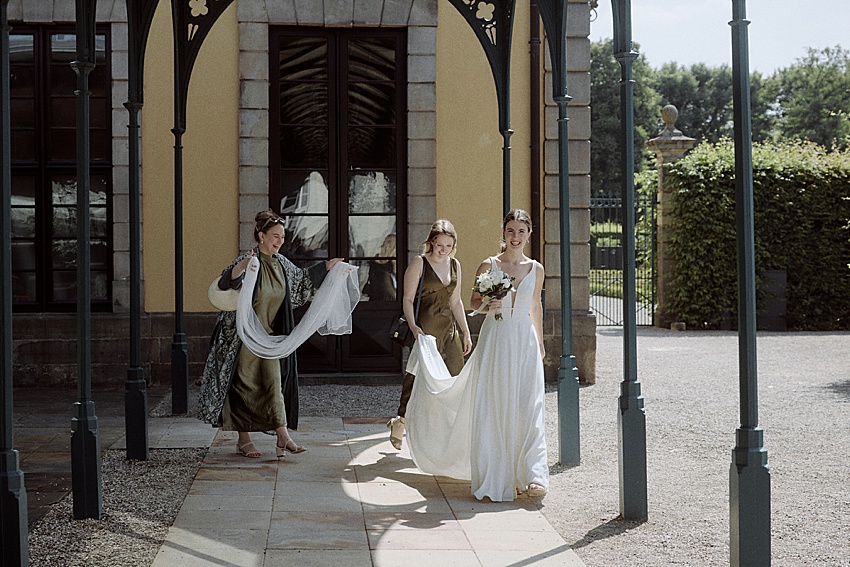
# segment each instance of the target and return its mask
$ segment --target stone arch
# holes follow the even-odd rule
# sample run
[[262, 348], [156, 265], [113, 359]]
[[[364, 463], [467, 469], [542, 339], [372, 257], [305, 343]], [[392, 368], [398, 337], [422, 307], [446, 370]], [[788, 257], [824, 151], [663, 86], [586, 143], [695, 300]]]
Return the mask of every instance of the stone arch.
[[240, 93], [239, 98], [239, 196], [240, 248], [245, 249], [253, 244], [253, 217], [255, 212], [268, 206], [269, 102], [268, 33], [270, 25], [292, 25], [338, 27], [406, 27], [408, 31], [407, 59], [408, 143], [408, 250], [416, 250], [422, 234], [426, 234], [436, 215], [436, 82], [437, 0], [343, 0], [320, 2], [309, 0], [260, 0], [238, 3]]

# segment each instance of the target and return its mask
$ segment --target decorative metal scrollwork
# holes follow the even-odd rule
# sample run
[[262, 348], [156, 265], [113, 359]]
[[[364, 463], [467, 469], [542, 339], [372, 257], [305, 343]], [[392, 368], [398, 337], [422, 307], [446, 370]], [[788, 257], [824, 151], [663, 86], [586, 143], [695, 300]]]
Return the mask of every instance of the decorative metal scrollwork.
[[178, 103], [175, 109], [175, 122], [178, 129], [185, 129], [186, 104], [187, 100], [189, 81], [193, 66], [204, 40], [221, 14], [232, 4], [234, 0], [172, 0], [173, 33], [175, 45], [175, 86], [179, 94]]
[[[494, 1], [478, 0], [459, 0], [452, 2], [455, 6], [463, 15], [476, 32], [480, 40], [482, 36], [486, 38], [492, 46], [499, 45], [504, 38], [500, 38], [497, 29], [501, 27], [499, 24], [499, 16], [505, 14], [497, 13], [498, 5], [503, 3]], [[510, 27], [510, 20], [513, 10], [513, 2], [506, 3], [511, 5], [510, 10], [507, 15], [507, 22], [503, 21], [502, 24], [506, 23]]]
[[154, 14], [160, 0], [127, 0], [128, 33], [129, 39], [129, 70], [128, 74], [129, 82], [128, 86], [129, 94], [128, 98], [131, 103], [142, 105], [143, 96], [144, 54]]
[[509, 105], [508, 101], [510, 56], [512, 29], [515, 0], [448, 0], [461, 13], [474, 32], [485, 52], [494, 77], [499, 105], [499, 113], [500, 131], [505, 132], [509, 131]]

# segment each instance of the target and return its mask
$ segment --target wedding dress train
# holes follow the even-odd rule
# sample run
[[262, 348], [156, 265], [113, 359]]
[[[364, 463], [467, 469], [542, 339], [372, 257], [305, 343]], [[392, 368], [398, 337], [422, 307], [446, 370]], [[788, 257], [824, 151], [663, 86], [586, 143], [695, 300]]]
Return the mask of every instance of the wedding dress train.
[[482, 326], [477, 345], [458, 376], [451, 376], [437, 350], [433, 336], [421, 335], [412, 349], [407, 371], [416, 376], [406, 416], [406, 426], [410, 453], [418, 468], [427, 473], [471, 481], [472, 492], [477, 499], [488, 497], [495, 502], [515, 500], [517, 489], [524, 490], [532, 482], [548, 489], [549, 484], [544, 417], [544, 379], [536, 332], [532, 324], [530, 312], [536, 278], [535, 267], [530, 272], [502, 302], [503, 321], [494, 320], [495, 312], [489, 312]]

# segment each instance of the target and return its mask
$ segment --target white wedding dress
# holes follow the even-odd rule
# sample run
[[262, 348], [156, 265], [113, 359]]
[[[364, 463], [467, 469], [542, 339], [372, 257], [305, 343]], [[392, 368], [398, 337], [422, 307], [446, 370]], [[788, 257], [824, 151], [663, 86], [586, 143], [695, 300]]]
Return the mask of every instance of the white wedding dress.
[[417, 467], [430, 474], [470, 480], [473, 495], [480, 500], [487, 496], [494, 501], [508, 501], [516, 499], [516, 489], [525, 490], [529, 483], [538, 483], [548, 490], [549, 481], [544, 418], [544, 379], [536, 332], [530, 316], [536, 278], [536, 265], [516, 287], [516, 293], [507, 295], [502, 301], [502, 320], [495, 320], [495, 312], [488, 313], [481, 329], [476, 347], [458, 376], [451, 377], [436, 348], [435, 338], [421, 335], [411, 352], [407, 370], [416, 376], [406, 415], [406, 431], [409, 450]]

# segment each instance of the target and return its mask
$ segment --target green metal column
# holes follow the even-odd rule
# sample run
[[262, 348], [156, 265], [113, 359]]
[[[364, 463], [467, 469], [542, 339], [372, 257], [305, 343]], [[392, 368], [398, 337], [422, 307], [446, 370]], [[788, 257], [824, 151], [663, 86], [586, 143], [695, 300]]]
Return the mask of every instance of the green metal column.
[[77, 278], [77, 346], [79, 399], [75, 404], [76, 416], [72, 419], [71, 455], [72, 473], [73, 513], [75, 519], [101, 518], [103, 514], [101, 480], [101, 463], [98, 424], [91, 395], [91, 300], [90, 277], [90, 147], [89, 76], [95, 65], [95, 22], [96, 0], [76, 0], [76, 57], [71, 66], [77, 74], [76, 109], [77, 209], [77, 251], [76, 256]]
[[189, 84], [193, 66], [203, 42], [220, 15], [230, 6], [233, 0], [222, 0], [199, 7], [185, 0], [172, 0], [172, 24], [174, 44], [174, 126], [172, 130], [175, 140], [174, 186], [175, 294], [175, 330], [172, 342], [171, 368], [172, 374], [172, 414], [188, 413], [188, 347], [186, 334], [184, 330], [183, 291], [183, 156], [182, 137], [186, 130], [186, 113]]
[[573, 349], [572, 314], [570, 213], [567, 105], [572, 98], [567, 94], [567, 0], [538, 0], [538, 5], [550, 48], [553, 77], [553, 97], [559, 109], [558, 127], [559, 153], [559, 195], [561, 294], [562, 352], [558, 374], [559, 462], [565, 465], [580, 465], [580, 425], [579, 376]]
[[2, 273], [2, 284], [0, 288], [0, 329], [2, 333], [0, 340], [0, 375], [2, 398], [0, 402], [0, 565], [28, 566], [28, 523], [27, 496], [24, 484], [24, 475], [19, 467], [19, 452], [14, 449], [12, 308], [11, 213], [11, 179], [10, 94], [9, 57], [10, 52], [8, 16], [8, 0], [0, 0], [0, 77], [0, 152], [3, 166], [0, 172], [2, 187], [2, 209], [0, 213], [0, 230], [2, 234], [0, 252], [0, 269]]
[[621, 67], [620, 96], [623, 186], [623, 232], [624, 254], [623, 292], [624, 376], [619, 397], [618, 434], [619, 450], [620, 509], [623, 519], [642, 520], [647, 518], [646, 418], [640, 384], [637, 375], [635, 261], [634, 128], [634, 81], [632, 77], [632, 65], [638, 54], [632, 49], [630, 0], [612, 0], [614, 21], [614, 54]]
[[174, 310], [174, 320], [175, 328], [172, 340], [171, 365], [172, 414], [188, 414], [188, 347], [184, 324], [183, 263], [184, 255], [183, 230], [183, 154], [182, 137], [185, 132], [187, 94], [191, 64], [187, 70], [185, 66], [186, 35], [191, 28], [186, 20], [184, 1], [172, 0], [172, 17], [174, 40], [174, 126], [171, 131], [174, 137], [174, 282], [175, 289]]
[[756, 356], [756, 315], [754, 249], [754, 224], [751, 123], [747, 25], [745, 0], [733, 0], [732, 46], [735, 164], [738, 300], [740, 419], [741, 425], [736, 431], [736, 445], [732, 452], [732, 462], [730, 468], [730, 564], [734, 567], [769, 567], [771, 560], [770, 519], [770, 474], [767, 462], [767, 452], [763, 445], [763, 431], [758, 423], [757, 369]]
[[128, 101], [124, 104], [129, 115], [129, 212], [130, 258], [130, 359], [125, 386], [125, 422], [127, 459], [147, 460], [149, 456], [147, 417], [148, 410], [146, 384], [141, 358], [141, 196], [139, 132], [139, 112], [143, 105], [144, 52], [153, 16], [159, 0], [127, 0], [128, 38]]

